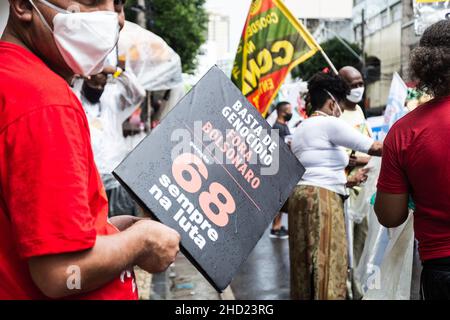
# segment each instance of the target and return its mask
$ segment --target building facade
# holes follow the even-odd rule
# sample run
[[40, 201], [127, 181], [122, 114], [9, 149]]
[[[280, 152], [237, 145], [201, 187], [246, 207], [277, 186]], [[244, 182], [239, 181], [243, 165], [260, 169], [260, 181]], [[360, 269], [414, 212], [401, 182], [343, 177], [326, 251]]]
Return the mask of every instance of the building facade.
[[379, 62], [379, 73], [374, 77], [367, 73], [366, 77], [368, 81], [367, 90], [368, 106], [372, 108], [377, 107], [384, 107], [387, 101], [392, 78], [395, 72], [401, 73], [402, 67], [402, 35], [403, 13], [403, 2], [412, 2], [412, 0], [355, 0], [353, 12], [353, 23], [354, 35], [356, 42], [360, 44], [367, 58], [366, 67], [371, 68], [377, 68]]
[[411, 51], [418, 44], [420, 40], [420, 36], [416, 35], [414, 23], [415, 23], [413, 1], [402, 1], [402, 27], [401, 50], [401, 70], [400, 74], [407, 83], [411, 81], [409, 66], [409, 59]]

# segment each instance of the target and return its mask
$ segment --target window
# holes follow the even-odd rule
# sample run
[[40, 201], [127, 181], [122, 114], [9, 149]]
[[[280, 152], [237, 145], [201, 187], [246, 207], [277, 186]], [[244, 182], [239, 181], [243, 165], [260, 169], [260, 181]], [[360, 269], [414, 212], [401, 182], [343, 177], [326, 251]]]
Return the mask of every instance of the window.
[[385, 27], [389, 25], [391, 23], [390, 10], [385, 10], [380, 14], [381, 16], [381, 27]]
[[402, 19], [402, 3], [400, 2], [393, 6], [391, 10], [392, 10], [392, 18], [393, 22], [394, 22], [398, 21]]
[[376, 15], [376, 16], [370, 19], [368, 23], [368, 28], [370, 33], [373, 33], [381, 29], [381, 17], [380, 15]]

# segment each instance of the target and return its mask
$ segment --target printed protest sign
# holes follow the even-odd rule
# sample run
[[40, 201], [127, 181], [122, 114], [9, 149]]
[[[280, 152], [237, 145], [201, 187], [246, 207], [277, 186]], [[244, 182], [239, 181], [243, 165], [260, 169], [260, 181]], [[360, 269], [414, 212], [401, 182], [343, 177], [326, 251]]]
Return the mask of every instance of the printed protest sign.
[[151, 134], [141, 142], [115, 170], [114, 175], [143, 207], [152, 212], [156, 219], [178, 231], [181, 235], [182, 251], [219, 292], [225, 289], [261, 237], [304, 173], [304, 169], [286, 145], [236, 87], [217, 67], [213, 67], [189, 93], [180, 102]]

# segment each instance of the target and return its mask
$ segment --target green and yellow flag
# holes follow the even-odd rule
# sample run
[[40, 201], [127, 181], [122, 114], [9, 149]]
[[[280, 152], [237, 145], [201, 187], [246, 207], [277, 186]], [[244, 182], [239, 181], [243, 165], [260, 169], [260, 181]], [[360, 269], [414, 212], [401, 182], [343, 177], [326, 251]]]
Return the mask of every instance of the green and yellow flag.
[[291, 13], [285, 6], [281, 0], [253, 0], [250, 9], [239, 45], [232, 72], [232, 80], [252, 104], [265, 116], [270, 105], [277, 94], [286, 76], [294, 67], [310, 58], [321, 49], [308, 31]]

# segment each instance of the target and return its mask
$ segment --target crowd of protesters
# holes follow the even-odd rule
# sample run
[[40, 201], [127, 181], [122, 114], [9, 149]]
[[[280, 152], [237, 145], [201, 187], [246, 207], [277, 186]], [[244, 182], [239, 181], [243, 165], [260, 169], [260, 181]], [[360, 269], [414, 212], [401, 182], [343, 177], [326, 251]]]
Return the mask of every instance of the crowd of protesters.
[[[61, 0], [10, 0], [9, 20], [0, 42], [0, 194], [0, 299], [137, 299], [137, 294], [132, 267], [137, 266], [151, 273], [163, 271], [174, 261], [179, 249], [180, 236], [176, 231], [150, 219], [138, 216], [137, 207], [111, 173], [129, 151], [125, 146], [122, 124], [132, 115], [143, 101], [146, 93], [132, 73], [127, 71], [117, 52], [119, 33], [124, 25], [124, 0], [93, 2]], [[433, 97], [431, 101], [417, 108], [396, 123], [383, 143], [375, 141], [360, 104], [365, 91], [363, 75], [353, 67], [344, 67], [335, 75], [319, 72], [308, 81], [309, 102], [308, 117], [291, 132], [286, 124], [292, 119], [292, 106], [284, 101], [277, 105], [277, 119], [274, 125], [306, 170], [282, 211], [288, 213], [288, 231], [282, 224], [282, 212], [274, 220], [270, 232], [272, 238], [289, 239], [292, 299], [348, 299], [349, 251], [357, 261], [361, 256], [367, 233], [367, 220], [355, 225], [353, 247], [349, 248], [343, 203], [357, 197], [367, 178], [370, 157], [382, 157], [382, 166], [374, 208], [381, 224], [387, 227], [398, 227], [408, 218], [408, 202], [414, 201], [415, 232], [423, 265], [421, 292], [424, 299], [450, 299], [450, 190], [447, 185], [450, 180], [450, 44], [450, 20], [444, 20], [428, 28], [411, 57], [411, 67], [419, 89]], [[76, 290], [69, 289], [66, 282], [70, 266], [77, 266], [83, 275], [83, 285]], [[75, 1], [80, 11], [67, 15], [68, 9]], [[76, 22], [77, 32], [66, 31]]]
[[427, 29], [418, 46], [412, 53], [410, 63], [414, 79], [418, 82], [418, 89], [432, 97], [432, 100], [416, 108], [394, 125], [383, 144], [372, 139], [372, 132], [358, 103], [363, 99], [364, 83], [361, 73], [353, 67], [344, 67], [336, 76], [321, 72], [312, 77], [308, 83], [309, 117], [296, 128], [291, 143], [292, 151], [305, 167], [306, 172], [289, 199], [289, 238], [291, 269], [291, 298], [296, 299], [348, 299], [351, 293], [355, 299], [361, 299], [364, 293], [351, 291], [358, 286], [348, 285], [355, 279], [349, 279], [350, 265], [348, 259], [349, 251], [357, 264], [367, 240], [367, 219], [353, 226], [353, 247], [349, 249], [348, 236], [345, 223], [344, 202], [357, 197], [367, 178], [370, 156], [383, 156], [375, 204], [375, 211], [381, 224], [388, 228], [398, 227], [405, 222], [409, 215], [409, 208], [414, 207], [414, 230], [423, 267], [420, 288], [420, 294], [423, 299], [450, 299], [450, 197], [448, 185], [450, 169], [449, 153], [450, 115], [450, 20], [443, 20]]

